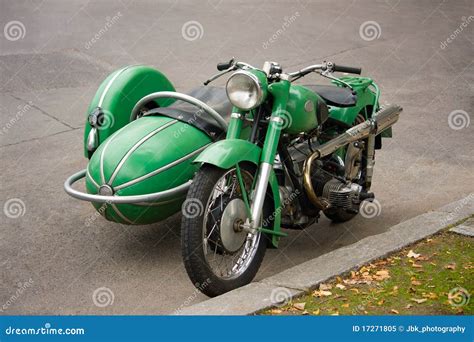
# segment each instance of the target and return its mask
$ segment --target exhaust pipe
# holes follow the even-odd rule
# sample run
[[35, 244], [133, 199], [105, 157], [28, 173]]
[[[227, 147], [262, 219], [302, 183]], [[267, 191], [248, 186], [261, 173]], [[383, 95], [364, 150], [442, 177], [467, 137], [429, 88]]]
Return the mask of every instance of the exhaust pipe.
[[367, 155], [367, 166], [366, 185], [367, 191], [370, 187], [373, 172], [375, 136], [381, 133], [388, 128], [392, 126], [398, 121], [402, 108], [397, 105], [389, 105], [383, 106], [368, 120], [347, 130], [347, 131], [335, 138], [316, 148], [314, 152], [306, 159], [303, 167], [304, 175], [304, 187], [311, 202], [318, 208], [323, 210], [329, 207], [329, 203], [317, 196], [313, 188], [311, 180], [311, 166], [314, 160], [324, 157], [331, 154], [340, 148], [352, 142], [368, 138]]

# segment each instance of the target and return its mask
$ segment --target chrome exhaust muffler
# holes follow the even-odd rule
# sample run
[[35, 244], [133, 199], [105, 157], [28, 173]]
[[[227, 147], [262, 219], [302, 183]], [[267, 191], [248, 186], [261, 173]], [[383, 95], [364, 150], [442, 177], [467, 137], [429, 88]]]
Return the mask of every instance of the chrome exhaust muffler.
[[318, 208], [323, 210], [329, 207], [329, 203], [317, 196], [313, 188], [311, 180], [311, 166], [314, 160], [328, 156], [340, 148], [352, 142], [368, 138], [367, 155], [367, 162], [366, 189], [370, 188], [372, 173], [373, 173], [375, 136], [381, 133], [388, 128], [392, 126], [398, 121], [402, 108], [397, 105], [387, 105], [382, 107], [368, 120], [349, 129], [345, 132], [337, 137], [315, 148], [313, 153], [306, 159], [303, 168], [304, 174], [303, 181], [305, 189], [311, 202]]

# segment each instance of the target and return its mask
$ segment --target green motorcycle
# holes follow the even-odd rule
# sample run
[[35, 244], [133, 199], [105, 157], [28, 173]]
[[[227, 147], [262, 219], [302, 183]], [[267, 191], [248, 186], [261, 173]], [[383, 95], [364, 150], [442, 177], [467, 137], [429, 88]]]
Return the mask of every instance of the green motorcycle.
[[[72, 197], [92, 202], [98, 212], [108, 220], [125, 224], [146, 224], [160, 221], [181, 210], [182, 216], [181, 236], [183, 260], [190, 279], [199, 290], [209, 296], [216, 296], [249, 283], [258, 271], [267, 247], [277, 248], [280, 238], [287, 235], [282, 229], [303, 229], [312, 224], [323, 214], [334, 222], [345, 222], [357, 215], [363, 201], [372, 201], [375, 197], [370, 191], [374, 165], [375, 150], [382, 148], [382, 137], [392, 137], [392, 126], [397, 122], [402, 109], [395, 105], [379, 106], [379, 88], [371, 78], [356, 76], [334, 77], [334, 71], [361, 75], [361, 69], [337, 65], [330, 62], [309, 66], [296, 72], [285, 72], [277, 62], [265, 62], [261, 69], [233, 59], [217, 66], [219, 73], [188, 94], [178, 93], [163, 74], [151, 68], [141, 66], [127, 67], [112, 74], [103, 82], [89, 108], [84, 139], [85, 155], [90, 159], [87, 168], [69, 177], [64, 188]], [[301, 85], [292, 83], [313, 72], [331, 80], [332, 85]], [[225, 89], [208, 86], [211, 81], [231, 72]], [[86, 178], [86, 193], [75, 189], [72, 185], [82, 178]]]

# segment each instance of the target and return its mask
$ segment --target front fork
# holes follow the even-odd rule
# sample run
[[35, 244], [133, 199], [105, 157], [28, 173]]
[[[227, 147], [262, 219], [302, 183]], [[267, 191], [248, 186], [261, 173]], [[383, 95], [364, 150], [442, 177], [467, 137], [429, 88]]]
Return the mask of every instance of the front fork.
[[286, 110], [289, 95], [290, 83], [288, 80], [282, 80], [270, 85], [268, 90], [272, 94], [274, 99], [271, 118], [268, 126], [260, 160], [260, 163], [251, 210], [251, 217], [250, 228], [254, 231], [259, 228], [265, 199], [269, 180], [273, 167], [281, 132], [287, 124], [291, 123], [290, 115]]

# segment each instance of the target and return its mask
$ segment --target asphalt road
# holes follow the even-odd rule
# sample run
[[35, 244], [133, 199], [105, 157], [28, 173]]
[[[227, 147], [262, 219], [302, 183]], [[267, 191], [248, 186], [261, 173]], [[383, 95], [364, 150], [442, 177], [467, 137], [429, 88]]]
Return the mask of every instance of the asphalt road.
[[[278, 250], [269, 250], [257, 278], [262, 278], [365, 237], [386, 231], [390, 226], [468, 195], [474, 190], [474, 123], [468, 124], [474, 117], [474, 34], [474, 4], [471, 0], [431, 1], [264, 1], [230, 2], [214, 0], [197, 2], [179, 1], [15, 1], [0, 0], [0, 23], [4, 29], [0, 41], [0, 150], [2, 170], [0, 177], [2, 211], [0, 233], [0, 309], [2, 314], [162, 314], [171, 313], [183, 306], [205, 300], [189, 282], [182, 263], [179, 240], [179, 216], [162, 223], [143, 227], [120, 226], [98, 218], [90, 228], [84, 223], [95, 214], [90, 204], [73, 200], [64, 193], [62, 186], [65, 177], [87, 165], [82, 153], [83, 124], [88, 103], [101, 81], [114, 69], [130, 64], [149, 64], [162, 70], [181, 92], [189, 90], [214, 73], [216, 63], [234, 57], [259, 66], [266, 60], [279, 61], [288, 71], [326, 60], [363, 67], [363, 74], [374, 78], [382, 88], [382, 102], [398, 103], [404, 107], [402, 117], [394, 129], [394, 139], [385, 141], [383, 150], [377, 154], [373, 189], [380, 205], [373, 218], [359, 217], [346, 224], [334, 225], [325, 219], [303, 231], [291, 231]], [[306, 77], [305, 82], [319, 82], [318, 76]], [[97, 295], [104, 287], [108, 289], [103, 296]]]

